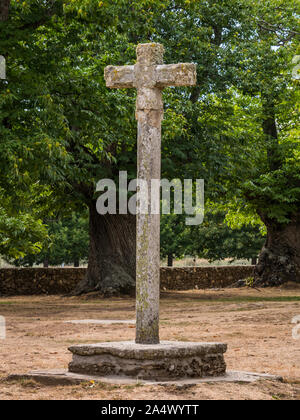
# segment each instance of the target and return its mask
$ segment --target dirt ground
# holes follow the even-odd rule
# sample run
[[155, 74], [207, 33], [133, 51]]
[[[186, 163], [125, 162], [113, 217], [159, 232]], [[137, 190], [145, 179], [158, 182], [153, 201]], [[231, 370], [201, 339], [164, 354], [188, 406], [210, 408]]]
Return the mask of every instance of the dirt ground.
[[7, 375], [15, 373], [26, 373], [32, 370], [43, 369], [65, 369], [72, 356], [67, 349], [69, 345], [105, 341], [133, 340], [135, 335], [135, 327], [131, 325], [116, 324], [110, 325], [89, 325], [64, 323], [64, 321], [78, 319], [111, 319], [120, 320], [135, 319], [135, 301], [131, 298], [100, 299], [94, 296], [68, 298], [56, 296], [0, 298], [0, 315], [6, 317], [7, 335], [5, 340], [0, 340], [0, 400], [29, 399], [94, 399], [98, 400], [141, 399], [158, 400], [247, 399], [300, 399], [300, 339], [293, 338], [292, 332], [296, 325], [292, 324], [292, 319], [300, 314], [300, 289], [277, 289], [236, 289], [177, 292], [163, 292], [161, 300], [161, 340], [199, 341], [216, 341], [228, 343], [228, 350], [225, 356], [228, 369], [275, 374], [285, 377], [283, 382], [261, 381], [252, 384], [222, 383], [181, 387], [173, 385], [164, 386], [126, 385], [116, 385], [85, 383], [80, 385], [54, 386], [42, 385], [30, 380], [7, 381]]

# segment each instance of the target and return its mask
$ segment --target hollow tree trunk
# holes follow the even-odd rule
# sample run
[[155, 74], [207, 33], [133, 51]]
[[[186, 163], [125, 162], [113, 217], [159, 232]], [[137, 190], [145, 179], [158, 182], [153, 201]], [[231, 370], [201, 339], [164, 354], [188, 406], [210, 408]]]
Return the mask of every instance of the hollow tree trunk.
[[76, 294], [80, 294], [92, 291], [99, 291], [106, 295], [110, 295], [124, 293], [132, 293], [135, 288], [135, 277], [136, 253], [135, 249], [136, 243], [136, 229], [135, 216], [131, 215], [109, 215], [98, 215], [96, 208], [96, 202], [93, 202], [89, 209], [89, 214], [90, 218], [89, 227], [90, 241], [88, 266], [86, 275], [84, 280], [78, 284], [74, 292]]
[[298, 215], [294, 216], [289, 224], [283, 225], [272, 222], [265, 217], [261, 216], [267, 227], [267, 239], [259, 257], [259, 261], [255, 268], [255, 286], [277, 286], [287, 282], [295, 282], [300, 283], [300, 212]]

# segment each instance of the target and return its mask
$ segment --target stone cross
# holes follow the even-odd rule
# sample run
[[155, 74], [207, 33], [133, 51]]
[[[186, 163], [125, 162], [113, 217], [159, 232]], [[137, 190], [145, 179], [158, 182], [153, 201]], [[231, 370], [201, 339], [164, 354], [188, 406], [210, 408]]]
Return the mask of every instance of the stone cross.
[[[150, 190], [152, 180], [160, 180], [161, 174], [161, 122], [163, 118], [162, 88], [169, 86], [191, 86], [196, 84], [196, 64], [179, 64], [163, 65], [164, 48], [161, 44], [153, 43], [147, 43], [137, 45], [137, 63], [133, 66], [109, 66], [105, 68], [105, 77], [107, 88], [137, 88], [136, 117], [138, 124], [138, 178], [147, 182], [148, 188], [148, 214], [137, 213], [136, 280], [136, 344], [159, 344], [159, 305], [160, 283], [160, 217], [159, 213], [160, 189]], [[151, 209], [159, 207], [153, 215]]]
[[0, 79], [6, 79], [6, 72], [5, 59], [4, 57], [0, 55]]

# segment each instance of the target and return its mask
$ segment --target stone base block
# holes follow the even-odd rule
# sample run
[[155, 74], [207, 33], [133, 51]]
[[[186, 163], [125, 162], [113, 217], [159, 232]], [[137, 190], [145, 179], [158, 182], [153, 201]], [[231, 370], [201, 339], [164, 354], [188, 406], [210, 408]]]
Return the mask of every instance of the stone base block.
[[69, 372], [88, 375], [105, 376], [110, 376], [115, 375], [147, 380], [169, 380], [183, 378], [191, 378], [214, 377], [225, 375], [226, 369], [226, 365], [224, 359], [224, 354], [227, 349], [227, 345], [220, 343], [202, 343], [162, 341], [160, 344], [150, 345], [137, 344], [134, 342], [112, 342], [84, 345], [71, 346], [69, 350], [73, 354], [73, 358], [69, 365]]
[[[81, 383], [93, 381], [93, 382], [104, 383], [115, 385], [136, 385], [137, 381], [136, 378], [121, 376], [102, 376], [88, 375], [69, 372], [65, 370], [51, 370], [47, 371], [34, 371], [24, 374], [13, 374], [8, 376], [5, 380], [9, 381], [22, 380], [34, 380], [45, 385], [55, 386], [62, 385], [76, 385]], [[205, 383], [251, 383], [264, 380], [279, 381], [283, 381], [282, 377], [277, 375], [263, 374], [249, 372], [235, 371], [227, 371], [224, 376], [219, 376], [199, 378], [180, 378], [167, 381], [143, 380], [138, 380], [139, 385], [175, 385], [180, 388], [181, 387], [185, 389], [188, 386], [192, 386]]]

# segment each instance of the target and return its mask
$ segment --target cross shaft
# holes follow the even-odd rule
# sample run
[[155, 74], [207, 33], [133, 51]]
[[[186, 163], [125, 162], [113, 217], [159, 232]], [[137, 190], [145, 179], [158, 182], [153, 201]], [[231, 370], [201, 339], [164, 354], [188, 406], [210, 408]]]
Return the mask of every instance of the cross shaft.
[[136, 117], [138, 124], [138, 169], [137, 174], [138, 178], [147, 182], [148, 188], [148, 214], [141, 214], [137, 212], [136, 277], [136, 343], [143, 344], [159, 344], [159, 305], [160, 283], [160, 218], [159, 211], [155, 214], [151, 214], [151, 208], [159, 209], [160, 197], [160, 191], [151, 192], [151, 180], [160, 180], [161, 174], [161, 122], [163, 118], [162, 88], [169, 86], [191, 86], [196, 84], [196, 64], [184, 63], [163, 65], [164, 48], [161, 44], [153, 43], [137, 45], [137, 63], [133, 66], [109, 66], [105, 68], [105, 77], [107, 88], [137, 88]]

